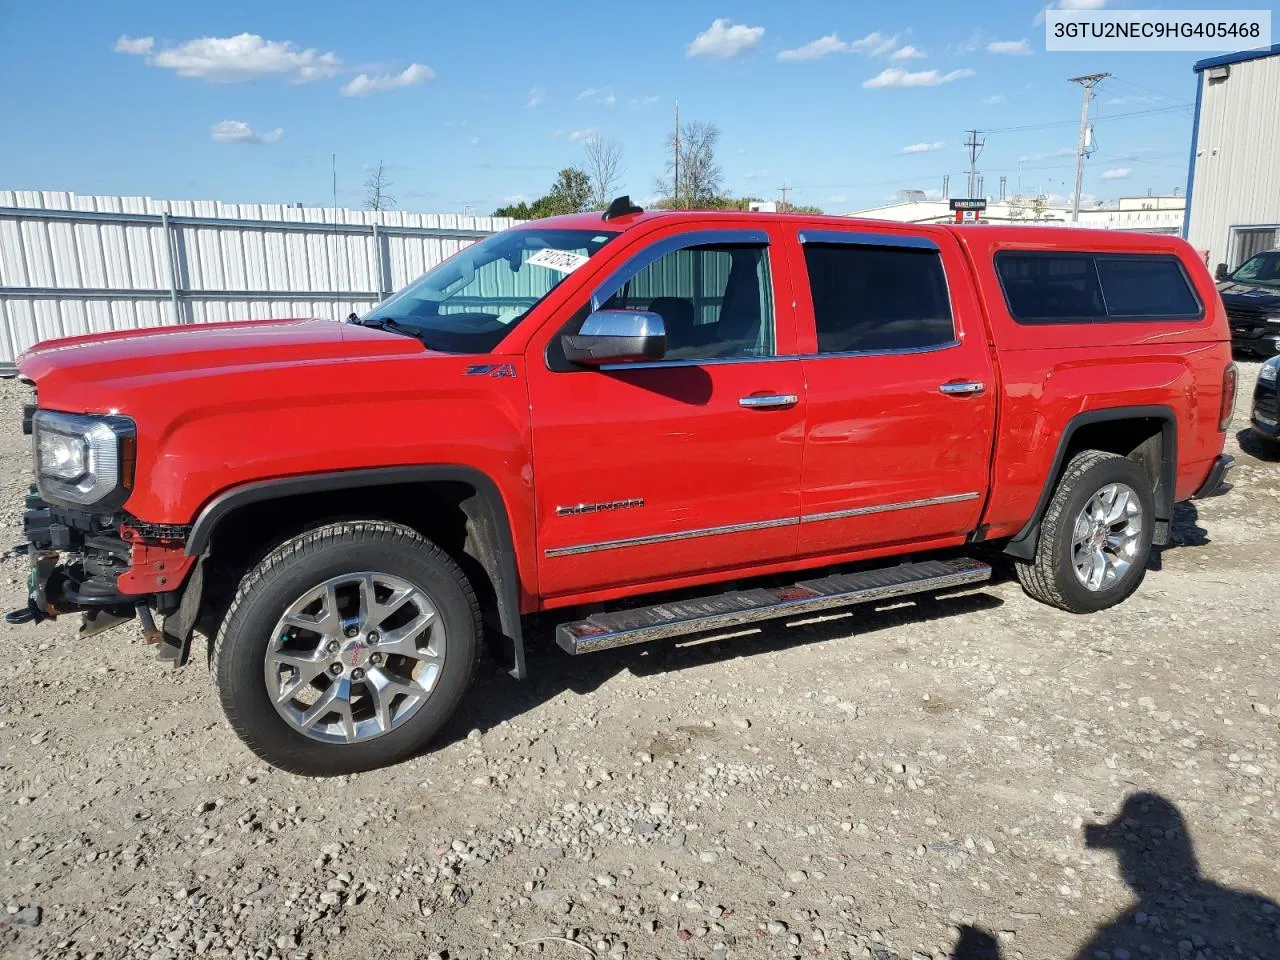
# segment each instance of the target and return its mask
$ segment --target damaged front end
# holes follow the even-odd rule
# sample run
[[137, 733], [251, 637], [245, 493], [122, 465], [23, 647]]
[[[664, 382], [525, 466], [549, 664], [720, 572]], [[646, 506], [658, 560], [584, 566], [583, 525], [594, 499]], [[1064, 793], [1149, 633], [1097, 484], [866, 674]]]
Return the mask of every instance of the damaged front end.
[[[26, 497], [24, 522], [29, 562], [27, 607], [9, 612], [5, 619], [12, 624], [43, 621], [74, 613], [82, 615], [78, 637], [89, 637], [137, 616], [146, 642], [158, 646], [158, 656], [178, 666], [186, 663], [202, 590], [202, 570], [198, 558], [185, 555], [186, 527], [147, 525], [122, 514], [98, 515], [47, 503], [33, 487]], [[164, 616], [164, 628], [156, 627], [152, 609]]]
[[[140, 621], [147, 643], [158, 645], [161, 657], [179, 666], [186, 663], [202, 590], [202, 570], [198, 558], [185, 554], [187, 527], [149, 524], [136, 520], [121, 509], [132, 487], [136, 442], [132, 421], [122, 417], [78, 415], [39, 410], [32, 404], [24, 411], [23, 432], [32, 435], [37, 484], [26, 495], [24, 516], [25, 550], [29, 560], [27, 605], [5, 615], [10, 624], [38, 622], [73, 613], [81, 614], [80, 637], [88, 637], [135, 617]], [[164, 628], [156, 627], [152, 610], [164, 615]]]

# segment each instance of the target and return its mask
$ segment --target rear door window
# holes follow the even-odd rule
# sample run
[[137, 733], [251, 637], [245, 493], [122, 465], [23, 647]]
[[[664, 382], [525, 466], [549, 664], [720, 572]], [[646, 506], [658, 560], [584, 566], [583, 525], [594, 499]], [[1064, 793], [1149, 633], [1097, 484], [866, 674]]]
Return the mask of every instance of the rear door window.
[[814, 312], [818, 353], [891, 352], [923, 349], [952, 343], [955, 335], [945, 274], [937, 249], [813, 242], [805, 241], [804, 252]]
[[1179, 261], [1171, 255], [1127, 255], [1002, 251], [995, 256], [996, 267], [1010, 313], [1018, 323], [1096, 323], [1135, 320], [1199, 319], [1204, 312]]

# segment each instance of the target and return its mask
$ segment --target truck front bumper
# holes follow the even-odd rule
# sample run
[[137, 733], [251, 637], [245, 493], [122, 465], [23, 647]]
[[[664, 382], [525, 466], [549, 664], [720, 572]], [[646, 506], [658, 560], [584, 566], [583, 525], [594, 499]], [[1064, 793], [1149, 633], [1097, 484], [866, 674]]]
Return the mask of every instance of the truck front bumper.
[[[99, 515], [64, 509], [43, 501], [34, 488], [26, 495], [24, 521], [28, 562], [28, 606], [7, 613], [6, 620], [13, 624], [50, 620], [74, 612], [82, 615], [80, 636], [89, 636], [138, 615], [146, 640], [152, 644], [174, 639], [184, 662], [190, 635], [189, 621], [193, 622], [201, 593], [198, 559], [184, 554], [184, 528], [154, 528], [121, 515]], [[183, 629], [172, 639], [156, 628], [150, 614], [153, 607], [169, 615], [184, 610]]]

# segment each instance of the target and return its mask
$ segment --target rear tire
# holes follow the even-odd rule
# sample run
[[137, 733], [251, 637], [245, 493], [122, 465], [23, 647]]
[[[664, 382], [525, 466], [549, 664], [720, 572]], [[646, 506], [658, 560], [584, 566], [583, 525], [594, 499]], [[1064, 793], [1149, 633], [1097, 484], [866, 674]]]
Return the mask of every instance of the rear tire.
[[437, 734], [456, 710], [474, 679], [481, 650], [479, 606], [474, 592], [460, 569], [446, 553], [408, 527], [377, 521], [330, 523], [289, 539], [267, 554], [241, 581], [215, 639], [212, 660], [212, 679], [227, 718], [234, 731], [255, 754], [281, 770], [312, 776], [335, 776], [389, 765], [412, 755]]
[[1041, 602], [1074, 613], [1092, 613], [1118, 604], [1134, 592], [1143, 580], [1151, 548], [1154, 525], [1154, 496], [1146, 472], [1140, 464], [1117, 454], [1087, 449], [1074, 455], [1068, 463], [1042, 518], [1036, 553], [1032, 561], [1015, 563], [1016, 574], [1026, 593]]

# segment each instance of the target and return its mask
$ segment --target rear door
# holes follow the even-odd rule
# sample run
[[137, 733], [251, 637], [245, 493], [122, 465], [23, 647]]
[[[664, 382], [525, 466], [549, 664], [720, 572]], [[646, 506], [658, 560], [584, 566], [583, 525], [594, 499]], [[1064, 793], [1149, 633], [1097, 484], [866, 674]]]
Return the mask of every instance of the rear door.
[[808, 397], [807, 424], [802, 485], [801, 555], [830, 554], [909, 543], [938, 546], [960, 541], [977, 526], [987, 490], [995, 420], [997, 386], [980, 307], [959, 246], [945, 231], [804, 230], [798, 234], [797, 318]]
[[597, 369], [575, 368], [556, 358], [558, 337], [574, 324], [557, 328], [548, 343], [533, 343], [529, 363], [541, 592], [552, 604], [569, 595], [601, 596], [647, 584], [654, 590], [677, 580], [793, 558], [796, 546], [805, 401], [802, 373], [796, 355], [791, 285], [773, 250], [774, 229], [691, 229], [685, 223], [658, 233], [604, 281], [574, 315], [578, 326], [591, 308], [652, 311], [662, 316], [667, 333], [667, 355], [663, 361], [611, 365]]

